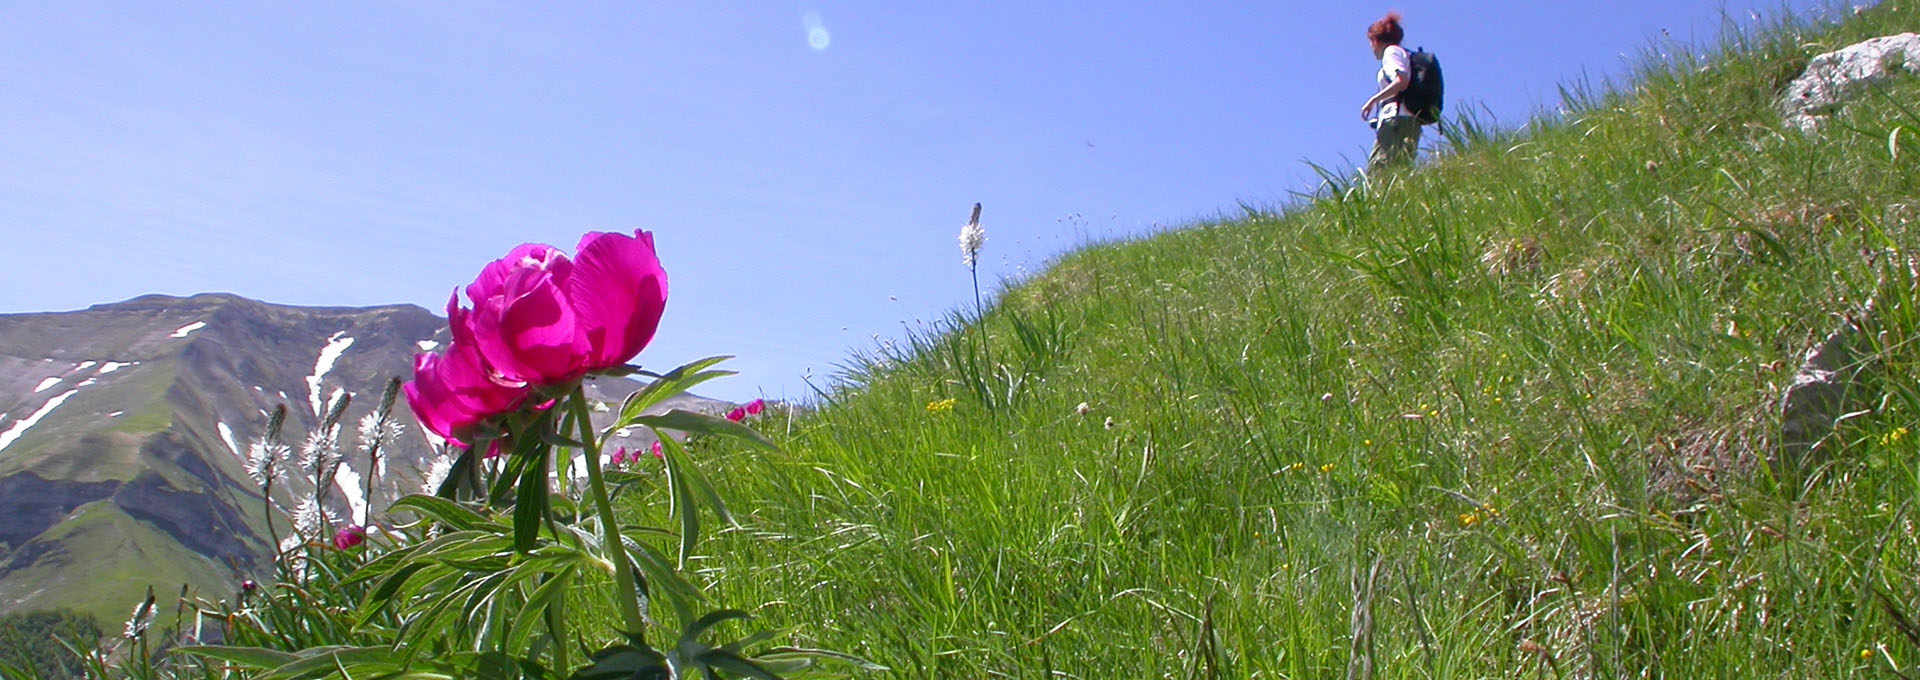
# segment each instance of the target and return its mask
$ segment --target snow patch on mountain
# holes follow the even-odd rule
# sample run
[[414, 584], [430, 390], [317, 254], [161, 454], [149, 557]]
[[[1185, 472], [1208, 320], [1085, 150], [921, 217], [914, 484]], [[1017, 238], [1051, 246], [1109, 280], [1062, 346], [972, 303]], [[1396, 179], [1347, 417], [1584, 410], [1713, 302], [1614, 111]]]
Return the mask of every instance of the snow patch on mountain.
[[184, 338], [196, 331], [208, 326], [205, 321], [197, 321], [185, 325], [175, 330], [170, 336], [173, 338]]
[[96, 375], [103, 375], [115, 372], [121, 368], [130, 366], [137, 365], [137, 362], [121, 362], [109, 361], [101, 365], [100, 369]]
[[224, 422], [218, 422], [217, 427], [222, 440], [231, 451], [237, 456], [241, 455], [240, 451], [232, 432], [231, 428]]
[[44, 391], [58, 384], [63, 380], [59, 377], [47, 377], [34, 390], [35, 393]]
[[314, 412], [317, 417], [324, 417], [321, 389], [321, 382], [337, 360], [354, 343], [354, 338], [345, 336], [345, 331], [340, 331], [329, 337], [327, 345], [322, 348], [316, 361], [314, 373], [307, 378], [310, 395], [310, 403]]
[[416, 345], [422, 352], [431, 352], [439, 346], [439, 342], [432, 340], [421, 340], [416, 343]]
[[48, 400], [42, 407], [26, 418], [16, 422], [13, 426], [4, 432], [0, 432], [0, 451], [2, 451], [19, 438], [30, 428], [80, 390], [78, 386]]
[[335, 484], [347, 502], [349, 509], [348, 521], [356, 524], [363, 523], [366, 516], [367, 504], [361, 475], [343, 462], [335, 472]]

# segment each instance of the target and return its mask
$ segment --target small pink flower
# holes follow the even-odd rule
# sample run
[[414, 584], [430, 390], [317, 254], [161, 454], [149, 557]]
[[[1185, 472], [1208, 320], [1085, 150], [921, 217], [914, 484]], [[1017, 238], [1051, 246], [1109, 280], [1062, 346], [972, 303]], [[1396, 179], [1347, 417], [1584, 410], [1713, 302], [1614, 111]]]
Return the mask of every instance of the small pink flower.
[[756, 399], [745, 405], [744, 409], [746, 415], [751, 416], [758, 415], [764, 411], [765, 404], [763, 399]]
[[257, 583], [250, 579], [246, 579], [241, 582], [241, 587], [244, 592], [254, 592], [258, 587]]
[[725, 417], [729, 420], [735, 422], [739, 422], [745, 419], [748, 414], [744, 407], [737, 407], [727, 413]]
[[663, 447], [661, 442], [656, 440], [656, 441], [652, 443], [651, 450], [652, 455], [657, 459], [664, 459]]
[[624, 447], [620, 447], [611, 455], [611, 464], [615, 466], [625, 465], [629, 460], [627, 449]]
[[337, 532], [333, 539], [333, 545], [340, 550], [347, 550], [360, 545], [365, 541], [366, 535], [365, 529], [358, 525], [348, 525]]

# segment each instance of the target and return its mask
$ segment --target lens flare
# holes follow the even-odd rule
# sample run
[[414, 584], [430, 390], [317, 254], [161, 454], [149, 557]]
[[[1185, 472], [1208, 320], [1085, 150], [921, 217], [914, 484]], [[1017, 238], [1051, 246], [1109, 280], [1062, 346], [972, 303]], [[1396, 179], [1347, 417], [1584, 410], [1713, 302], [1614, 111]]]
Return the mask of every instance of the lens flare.
[[819, 14], [815, 12], [809, 11], [803, 17], [803, 22], [807, 35], [807, 41], [811, 50], [818, 52], [825, 51], [831, 44], [831, 35], [824, 25]]

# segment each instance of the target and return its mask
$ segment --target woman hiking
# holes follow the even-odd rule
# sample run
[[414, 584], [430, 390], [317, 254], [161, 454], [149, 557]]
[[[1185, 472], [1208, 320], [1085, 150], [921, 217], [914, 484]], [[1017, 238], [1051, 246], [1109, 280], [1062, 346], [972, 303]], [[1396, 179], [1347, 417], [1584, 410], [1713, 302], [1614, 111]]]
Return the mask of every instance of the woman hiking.
[[1411, 162], [1417, 150], [1421, 126], [1413, 116], [1404, 111], [1398, 97], [1410, 85], [1412, 69], [1409, 52], [1401, 46], [1404, 34], [1401, 24], [1401, 15], [1398, 11], [1389, 13], [1369, 26], [1367, 34], [1374, 56], [1382, 61], [1377, 75], [1378, 91], [1364, 102], [1360, 116], [1375, 129], [1375, 140], [1368, 158], [1367, 175], [1372, 177], [1380, 168]]

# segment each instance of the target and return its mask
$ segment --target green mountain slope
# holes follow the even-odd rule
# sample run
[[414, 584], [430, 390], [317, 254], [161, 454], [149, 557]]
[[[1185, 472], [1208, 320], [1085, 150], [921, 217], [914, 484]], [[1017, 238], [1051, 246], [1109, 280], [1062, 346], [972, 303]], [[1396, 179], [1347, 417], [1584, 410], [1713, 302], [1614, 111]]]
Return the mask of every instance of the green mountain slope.
[[[129, 515], [126, 510], [108, 499], [83, 505], [32, 544], [48, 546], [51, 551], [9, 576], [0, 592], [19, 611], [36, 611], [63, 607], [86, 612], [98, 612], [103, 625], [118, 626], [140, 600], [127, 597], [125, 584], [143, 587], [155, 583], [161, 596], [175, 595], [181, 583], [200, 593], [223, 594], [233, 592], [230, 567], [194, 550], [147, 521]], [[172, 605], [174, 597], [163, 597], [163, 602]], [[32, 584], [31, 590], [21, 590], [20, 584]]]
[[[787, 452], [713, 452], [710, 463], [745, 528], [704, 547], [715, 598], [795, 630], [802, 643], [856, 652], [908, 677], [1041, 677], [1047, 667], [1077, 677], [1755, 677], [1873, 676], [1920, 661], [1920, 640], [1903, 635], [1898, 617], [1920, 621], [1920, 534], [1914, 530], [1920, 316], [1914, 297], [1920, 193], [1920, 79], [1909, 76], [1843, 110], [1824, 137], [1783, 128], [1773, 103], [1813, 54], [1920, 25], [1914, 3], [1894, 0], [1833, 26], [1796, 26], [1735, 38], [1711, 55], [1649, 65], [1629, 90], [1576, 98], [1565, 117], [1510, 134], [1457, 126], [1455, 148], [1412, 173], [1363, 186], [1339, 183], [1294, 211], [1262, 213], [1067, 254], [1042, 275], [1007, 290], [986, 317], [854, 360], [848, 383], [808, 418], [768, 425]], [[1780, 402], [1804, 355], [1849, 317], [1861, 324], [1845, 418], [1811, 455], [1781, 458]]]

